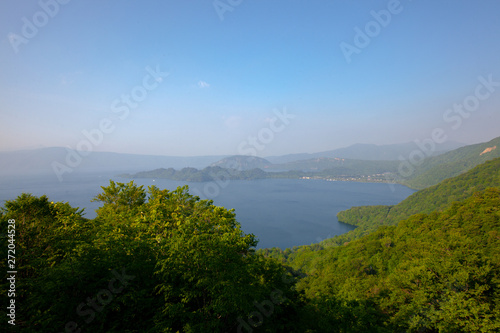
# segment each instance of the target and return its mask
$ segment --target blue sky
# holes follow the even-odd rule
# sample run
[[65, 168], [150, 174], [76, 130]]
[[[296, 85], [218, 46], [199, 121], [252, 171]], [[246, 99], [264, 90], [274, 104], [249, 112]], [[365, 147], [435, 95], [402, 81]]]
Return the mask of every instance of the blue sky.
[[[117, 152], [184, 156], [238, 154], [256, 138], [258, 156], [324, 151], [359, 143], [389, 144], [427, 139], [436, 128], [441, 128], [448, 140], [469, 143], [484, 142], [500, 135], [500, 47], [500, 2], [496, 0], [472, 1], [391, 0], [387, 1], [223, 0], [217, 1], [98, 1], [60, 0], [24, 1], [4, 0], [0, 5], [0, 151], [55, 146]], [[457, 112], [453, 105], [468, 102], [471, 111]], [[284, 122], [276, 116], [277, 112], [290, 115]], [[351, 54], [345, 54], [345, 44], [355, 51]], [[123, 101], [128, 94], [130, 105]], [[83, 134], [92, 133], [90, 140]], [[474, 97], [479, 90], [481, 99]]]

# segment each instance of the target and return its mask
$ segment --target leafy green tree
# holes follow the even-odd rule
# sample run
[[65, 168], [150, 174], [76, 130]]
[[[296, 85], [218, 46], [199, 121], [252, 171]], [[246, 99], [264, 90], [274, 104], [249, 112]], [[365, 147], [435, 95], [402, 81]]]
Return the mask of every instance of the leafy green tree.
[[[68, 203], [57, 202], [59, 203], [50, 202], [46, 196], [36, 197], [30, 194], [22, 194], [17, 199], [7, 201], [2, 209], [1, 224], [2, 233], [7, 234], [8, 220], [15, 220], [15, 254], [16, 260], [15, 264], [17, 272], [16, 279], [17, 326], [21, 328], [40, 327], [32, 321], [34, 317], [45, 316], [44, 320], [49, 321], [54, 315], [45, 313], [40, 309], [40, 305], [46, 302], [47, 290], [42, 282], [45, 278], [45, 274], [49, 272], [62, 263], [75, 246], [89, 235], [89, 229], [86, 225], [88, 221], [82, 216], [83, 210], [71, 207]], [[7, 252], [7, 238], [2, 238], [2, 250]], [[2, 279], [2, 288], [8, 287]], [[5, 268], [4, 260], [1, 265]]]
[[[116, 183], [111, 180], [109, 186], [100, 188], [104, 189], [102, 193], [97, 195], [92, 201], [98, 202], [102, 202], [104, 205], [97, 210], [98, 217], [101, 219], [109, 217], [113, 217], [110, 221], [119, 217], [124, 219], [132, 217], [138, 213], [140, 207], [145, 203], [146, 195], [145, 191], [143, 190], [143, 186], [136, 186], [132, 181], [127, 184], [123, 183]], [[119, 223], [119, 220], [114, 220], [114, 223]]]
[[[147, 190], [131, 182], [127, 184], [112, 182], [94, 199], [103, 203], [93, 220], [84, 219], [82, 211], [67, 204], [50, 202], [46, 196], [38, 197], [24, 194], [15, 200], [8, 201], [0, 215], [2, 230], [5, 234], [9, 219], [16, 218], [20, 236], [17, 245], [22, 259], [18, 266], [19, 271], [17, 328], [24, 332], [202, 332], [247, 330], [290, 331], [293, 317], [297, 310], [298, 295], [294, 288], [296, 280], [283, 265], [254, 253], [257, 242], [254, 236], [244, 234], [236, 220], [234, 212], [214, 205], [209, 201], [190, 195], [186, 186], [172, 191], [151, 187]], [[7, 287], [3, 279], [2, 288]]]

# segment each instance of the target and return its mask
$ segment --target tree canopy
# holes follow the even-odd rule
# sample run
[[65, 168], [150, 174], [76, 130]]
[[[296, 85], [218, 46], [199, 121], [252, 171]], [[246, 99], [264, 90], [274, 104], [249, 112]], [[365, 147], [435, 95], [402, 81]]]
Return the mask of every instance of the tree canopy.
[[[293, 283], [287, 282], [290, 275], [286, 268], [275, 261], [253, 253], [257, 242], [253, 234], [244, 234], [236, 221], [234, 212], [189, 194], [187, 186], [171, 191], [150, 187], [146, 190], [132, 182], [126, 184], [112, 182], [94, 199], [104, 204], [97, 211], [97, 217], [91, 220], [84, 218], [81, 210], [70, 207], [67, 203], [51, 203], [46, 196], [38, 197], [26, 194], [6, 203], [1, 216], [2, 230], [6, 231], [8, 219], [15, 219], [19, 235], [16, 241], [19, 273], [17, 288], [18, 316], [18, 329], [24, 332], [110, 332], [220, 332], [236, 330], [239, 324], [238, 318], [248, 322], [248, 315], [258, 310], [253, 302], [266, 302], [277, 289], [283, 301], [273, 307], [272, 320], [252, 321], [262, 328], [285, 327], [294, 301], [297, 297]], [[8, 248], [4, 238], [2, 249]], [[7, 286], [3, 279], [2, 289]]]

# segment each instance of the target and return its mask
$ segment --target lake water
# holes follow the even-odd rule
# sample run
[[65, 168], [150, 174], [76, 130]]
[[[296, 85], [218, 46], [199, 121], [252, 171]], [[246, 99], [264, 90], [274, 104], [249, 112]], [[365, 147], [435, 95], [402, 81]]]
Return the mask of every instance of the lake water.
[[[214, 200], [214, 204], [235, 209], [236, 217], [244, 232], [256, 235], [259, 240], [258, 248], [275, 247], [286, 248], [301, 245], [308, 245], [353, 230], [353, 226], [338, 222], [335, 214], [352, 206], [371, 205], [390, 205], [397, 204], [415, 191], [400, 185], [391, 185], [379, 183], [335, 182], [319, 180], [274, 179], [247, 181], [231, 181], [226, 184], [206, 183], [195, 183], [157, 179], [138, 179], [134, 181], [140, 185], [154, 185], [172, 190], [178, 186], [189, 185], [191, 193]], [[100, 205], [89, 201], [102, 190], [100, 186], [109, 186], [109, 179], [120, 182], [128, 182], [129, 180], [116, 177], [110, 174], [92, 174], [83, 174], [67, 175], [62, 183], [53, 176], [0, 177], [0, 204], [3, 205], [4, 201], [13, 199], [24, 192], [39, 196], [45, 194], [53, 201], [66, 201], [75, 207], [85, 208], [87, 219], [96, 217], [95, 210]]]

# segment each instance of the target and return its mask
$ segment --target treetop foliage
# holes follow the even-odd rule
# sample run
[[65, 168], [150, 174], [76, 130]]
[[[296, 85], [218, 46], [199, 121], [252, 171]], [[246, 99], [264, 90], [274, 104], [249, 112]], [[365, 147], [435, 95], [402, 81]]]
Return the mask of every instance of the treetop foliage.
[[[2, 231], [6, 233], [8, 219], [16, 219], [17, 268], [19, 272], [17, 285], [18, 321], [17, 328], [24, 332], [58, 332], [71, 331], [104, 332], [214, 332], [236, 331], [239, 317], [246, 319], [256, 309], [253, 301], [267, 301], [274, 290], [280, 290], [284, 299], [291, 300], [298, 298], [292, 284], [284, 282], [290, 274], [285, 267], [274, 261], [255, 254], [256, 239], [254, 235], [243, 233], [233, 211], [214, 206], [212, 202], [190, 195], [187, 187], [180, 187], [173, 191], [150, 187], [146, 190], [132, 182], [126, 184], [112, 182], [94, 199], [104, 204], [97, 211], [97, 217], [91, 220], [84, 218], [81, 210], [70, 207], [67, 203], [51, 203], [46, 196], [38, 197], [26, 194], [7, 202], [1, 213]], [[259, 327], [269, 329], [276, 326], [285, 326], [291, 303], [287, 301], [275, 308], [272, 320], [263, 321]], [[130, 277], [122, 291], [116, 294], [105, 292], [116, 274]], [[2, 239], [2, 248], [7, 249], [7, 239]], [[2, 288], [8, 287], [3, 279]], [[5, 307], [2, 312], [5, 318]]]

